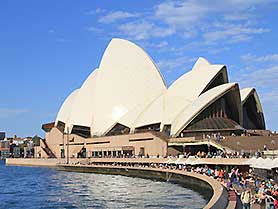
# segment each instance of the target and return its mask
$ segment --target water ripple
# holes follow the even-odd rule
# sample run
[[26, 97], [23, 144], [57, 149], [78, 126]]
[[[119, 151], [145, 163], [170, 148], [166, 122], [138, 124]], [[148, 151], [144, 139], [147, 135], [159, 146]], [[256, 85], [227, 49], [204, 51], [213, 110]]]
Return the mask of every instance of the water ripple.
[[19, 208], [38, 209], [55, 208], [59, 209], [88, 208], [112, 209], [117, 208], [124, 208], [139, 209], [146, 208], [153, 209], [188, 208], [192, 209], [203, 208], [207, 201], [197, 193], [189, 189], [184, 188], [174, 184], [143, 179], [120, 176], [83, 173], [73, 173], [58, 171], [54, 169], [45, 168], [6, 166], [0, 164], [0, 184], [2, 188], [0, 190], [0, 209], [15, 209]]

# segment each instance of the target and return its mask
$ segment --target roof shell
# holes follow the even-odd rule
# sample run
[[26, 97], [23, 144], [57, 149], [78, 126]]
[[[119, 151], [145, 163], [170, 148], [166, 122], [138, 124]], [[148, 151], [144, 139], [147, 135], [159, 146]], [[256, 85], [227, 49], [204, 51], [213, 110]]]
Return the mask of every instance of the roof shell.
[[133, 125], [133, 128], [137, 128], [143, 126], [152, 124], [161, 123], [163, 115], [163, 108], [165, 93], [163, 93], [145, 108], [138, 117], [135, 121]]
[[[100, 63], [99, 69], [101, 73], [98, 75], [97, 86], [97, 90], [95, 93], [96, 105], [94, 111], [94, 115], [92, 123], [93, 131], [93, 135], [102, 135], [109, 131], [113, 125], [117, 122], [125, 115], [134, 109], [136, 105], [144, 101], [146, 103], [141, 105], [142, 111], [153, 100], [166, 90], [165, 82], [158, 69], [152, 60], [143, 49], [132, 43], [126, 40], [118, 39], [112, 39], [107, 48]], [[133, 117], [128, 120], [133, 122], [139, 116], [133, 113]]]
[[69, 119], [72, 108], [72, 105], [79, 91], [79, 89], [76, 89], [67, 97], [60, 108], [60, 109], [57, 115], [55, 122], [55, 126], [57, 126], [58, 122], [59, 121], [63, 122], [67, 124]]
[[250, 88], [245, 88], [240, 90], [241, 100], [243, 106], [244, 104], [251, 95], [255, 95], [254, 96], [256, 103], [257, 109], [261, 112], [263, 112], [262, 106], [258, 95], [255, 89], [256, 88], [248, 87]]
[[235, 83], [228, 83], [216, 87], [209, 90], [201, 95], [189, 106], [184, 108], [172, 124], [171, 131], [171, 135], [176, 136], [196, 117], [207, 107], [219, 98], [226, 94], [228, 92], [234, 87], [238, 88], [238, 85]]
[[186, 73], [173, 83], [169, 88], [166, 94], [165, 101], [165, 110], [163, 118], [163, 124], [171, 124], [173, 121], [184, 108], [192, 103], [209, 85], [221, 72], [224, 76], [224, 82], [227, 83], [228, 81], [227, 73], [225, 65], [212, 65], [205, 59], [201, 57], [197, 61], [194, 66], [192, 70]]
[[91, 127], [93, 117], [95, 93], [96, 89], [96, 83], [98, 75], [98, 69], [95, 69], [87, 78], [81, 87], [73, 102], [70, 115], [68, 122], [67, 127], [70, 127], [70, 132], [74, 124], [75, 125]]

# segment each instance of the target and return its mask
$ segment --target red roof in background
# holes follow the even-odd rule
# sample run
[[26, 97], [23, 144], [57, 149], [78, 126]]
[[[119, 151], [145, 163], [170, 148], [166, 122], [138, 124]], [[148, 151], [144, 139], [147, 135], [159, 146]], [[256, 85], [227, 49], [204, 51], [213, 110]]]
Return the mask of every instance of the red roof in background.
[[47, 123], [42, 125], [42, 129], [46, 132], [51, 130], [55, 125], [55, 122], [49, 122], [51, 123]]
[[14, 138], [13, 141], [20, 141], [24, 140], [24, 138]]

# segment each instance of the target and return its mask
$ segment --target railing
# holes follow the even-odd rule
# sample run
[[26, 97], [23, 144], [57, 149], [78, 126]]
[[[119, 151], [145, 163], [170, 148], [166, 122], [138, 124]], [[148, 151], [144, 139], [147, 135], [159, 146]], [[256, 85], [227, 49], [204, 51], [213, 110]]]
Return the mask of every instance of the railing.
[[57, 158], [53, 152], [52, 151], [47, 144], [45, 140], [40, 140], [42, 141], [44, 146], [42, 146], [42, 148], [48, 156], [50, 158]]

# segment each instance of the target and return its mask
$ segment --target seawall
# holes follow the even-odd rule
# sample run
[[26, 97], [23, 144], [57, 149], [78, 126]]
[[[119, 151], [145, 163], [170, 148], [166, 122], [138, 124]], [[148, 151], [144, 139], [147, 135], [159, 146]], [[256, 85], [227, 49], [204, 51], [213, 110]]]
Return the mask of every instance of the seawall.
[[57, 164], [61, 161], [57, 159], [45, 159], [27, 158], [7, 158], [6, 161], [6, 165], [23, 166], [31, 166], [48, 167], [57, 167]]
[[[219, 182], [207, 176], [199, 174], [184, 171], [180, 170], [173, 170], [157, 168], [139, 167], [120, 166], [102, 165], [87, 165], [61, 164], [61, 160], [55, 159], [28, 159], [10, 158], [6, 160], [6, 165], [27, 166], [31, 166], [54, 167], [60, 169], [58, 170], [77, 172], [87, 172], [105, 174], [117, 175], [121, 175], [133, 177], [147, 178], [162, 181], [168, 181], [172, 183], [176, 183], [180, 185], [191, 189], [198, 192], [205, 197], [208, 201], [207, 205], [203, 208], [223, 209], [226, 208], [232, 209], [236, 206], [235, 202], [229, 201], [229, 197], [228, 192]], [[74, 161], [71, 160], [71, 163], [74, 163]]]
[[67, 171], [80, 172], [87, 172], [105, 174], [117, 175], [121, 175], [133, 177], [147, 178], [162, 181], [167, 181], [179, 184], [187, 188], [189, 188], [200, 193], [209, 201], [204, 208], [209, 209], [207, 208], [218, 209], [227, 208], [229, 203], [228, 198], [228, 194], [227, 190], [223, 188], [221, 184], [213, 179], [203, 175], [187, 172], [179, 170], [170, 170], [155, 168], [134, 167], [118, 166], [111, 166], [107, 165], [103, 166], [97, 165], [58, 165], [59, 170]]

